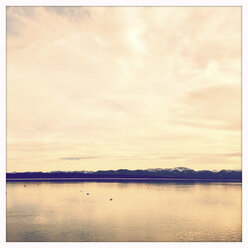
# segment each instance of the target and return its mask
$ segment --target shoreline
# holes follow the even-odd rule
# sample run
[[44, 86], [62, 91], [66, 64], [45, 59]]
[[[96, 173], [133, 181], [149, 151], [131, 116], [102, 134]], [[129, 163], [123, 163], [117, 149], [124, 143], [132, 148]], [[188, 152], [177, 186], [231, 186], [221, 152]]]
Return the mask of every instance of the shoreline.
[[233, 182], [242, 183], [242, 179], [207, 179], [187, 178], [6, 178], [6, 182], [16, 182], [31, 181], [58, 181], [62, 182], [75, 181], [82, 181], [80, 182], [87, 181], [94, 181], [113, 182], [130, 181], [128, 182], [149, 181], [156, 182], [161, 181], [165, 182], [174, 181], [181, 182], [183, 181], [192, 182]]

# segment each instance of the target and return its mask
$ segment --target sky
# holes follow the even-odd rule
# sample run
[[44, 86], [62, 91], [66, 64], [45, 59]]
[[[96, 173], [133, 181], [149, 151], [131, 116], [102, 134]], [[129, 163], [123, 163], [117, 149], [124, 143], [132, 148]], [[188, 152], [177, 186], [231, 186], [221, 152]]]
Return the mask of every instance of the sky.
[[7, 172], [36, 171], [61, 171], [136, 169], [186, 167], [197, 170], [241, 169], [241, 7], [7, 7]]

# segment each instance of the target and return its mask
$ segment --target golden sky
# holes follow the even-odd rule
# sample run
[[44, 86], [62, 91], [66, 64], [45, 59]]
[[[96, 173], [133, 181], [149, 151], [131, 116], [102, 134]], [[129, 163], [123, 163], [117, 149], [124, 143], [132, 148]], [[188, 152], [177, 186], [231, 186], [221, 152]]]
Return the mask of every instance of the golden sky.
[[129, 169], [166, 168], [181, 166], [199, 170], [241, 169], [241, 7], [236, 7], [7, 7], [7, 171], [100, 170], [125, 168]]

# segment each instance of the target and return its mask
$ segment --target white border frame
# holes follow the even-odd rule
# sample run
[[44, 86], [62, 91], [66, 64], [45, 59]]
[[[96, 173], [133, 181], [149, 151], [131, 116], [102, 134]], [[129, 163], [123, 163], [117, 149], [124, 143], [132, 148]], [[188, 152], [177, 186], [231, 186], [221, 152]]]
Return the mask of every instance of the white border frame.
[[[228, 247], [232, 248], [239, 247], [248, 247], [248, 210], [246, 212], [248, 200], [248, 187], [247, 180], [248, 176], [247, 171], [248, 157], [247, 153], [248, 149], [248, 134], [247, 130], [248, 126], [248, 75], [247, 71], [248, 65], [248, 36], [248, 1], [246, 0], [59, 0], [1, 0], [0, 5], [0, 55], [0, 117], [0, 192], [1, 198], [0, 211], [0, 247], [43, 247], [47, 246], [63, 248], [68, 246], [73, 247], [138, 247], [181, 247], [185, 248], [190, 247]], [[117, 242], [34, 242], [6, 242], [6, 154], [6, 6], [79, 6], [85, 6], [172, 6], [242, 6], [242, 172], [243, 176], [242, 189], [242, 242]]]

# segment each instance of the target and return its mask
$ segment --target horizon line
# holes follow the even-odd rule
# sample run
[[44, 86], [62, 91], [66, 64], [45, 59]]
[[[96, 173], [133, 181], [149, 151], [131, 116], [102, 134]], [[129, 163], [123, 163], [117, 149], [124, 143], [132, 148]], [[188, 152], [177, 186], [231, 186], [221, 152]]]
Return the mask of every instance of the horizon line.
[[87, 173], [91, 172], [108, 171], [118, 171], [123, 170], [134, 171], [141, 170], [139, 171], [156, 170], [191, 170], [196, 172], [203, 171], [219, 172], [224, 170], [225, 171], [241, 171], [242, 173], [242, 168], [240, 169], [231, 169], [209, 170], [196, 170], [186, 167], [174, 167], [172, 168], [156, 168], [138, 169], [126, 169], [122, 168], [118, 169], [111, 169], [101, 170], [101, 169], [93, 171], [89, 170], [65, 171], [65, 170], [47, 171], [21, 171], [23, 172], [18, 171], [6, 172], [6, 174], [10, 173], [48, 173], [63, 172], [67, 172], [65, 173], [72, 172], [83, 172]]

